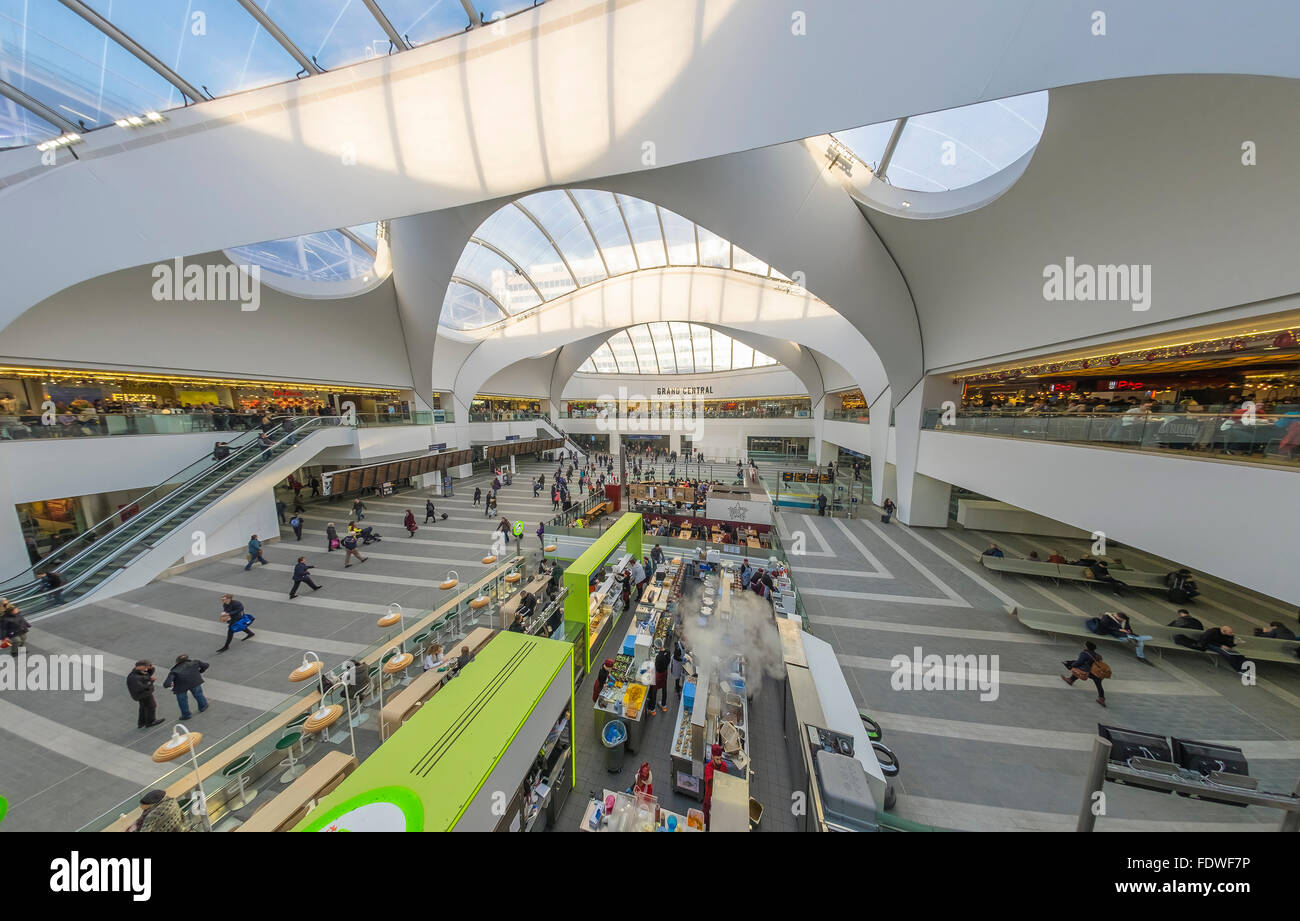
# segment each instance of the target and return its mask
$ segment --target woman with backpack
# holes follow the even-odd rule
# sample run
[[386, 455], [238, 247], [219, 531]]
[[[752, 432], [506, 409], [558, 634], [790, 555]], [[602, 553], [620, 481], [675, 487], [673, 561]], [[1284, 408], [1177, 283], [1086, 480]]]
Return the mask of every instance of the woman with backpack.
[[1070, 672], [1066, 675], [1061, 675], [1061, 679], [1069, 685], [1082, 678], [1090, 678], [1099, 692], [1096, 702], [1104, 708], [1106, 705], [1103, 681], [1113, 675], [1109, 665], [1103, 661], [1095, 643], [1087, 640], [1085, 647], [1074, 661], [1064, 661], [1063, 663]]

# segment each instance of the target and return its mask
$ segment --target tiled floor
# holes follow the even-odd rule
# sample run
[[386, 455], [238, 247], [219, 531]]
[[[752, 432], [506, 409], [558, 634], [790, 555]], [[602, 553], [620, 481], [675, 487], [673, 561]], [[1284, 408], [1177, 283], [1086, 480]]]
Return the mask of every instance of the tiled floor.
[[[1002, 610], [1007, 602], [1091, 614], [1121, 605], [1138, 622], [1168, 622], [1173, 609], [1159, 593], [1136, 591], [1119, 600], [1087, 588], [991, 574], [974, 561], [992, 539], [1013, 555], [1060, 548], [1068, 554], [1084, 551], [1082, 542], [881, 524], [873, 514], [849, 521], [786, 511], [780, 515], [786, 536], [801, 531], [804, 553], [792, 560], [814, 633], [835, 647], [854, 696], [878, 718], [902, 765], [896, 814], [928, 824], [965, 829], [1071, 829], [1081, 796], [1085, 759], [1098, 722], [1242, 745], [1262, 788], [1290, 792], [1300, 770], [1300, 675], [1295, 668], [1264, 665], [1253, 688], [1193, 655], [1171, 653], [1150, 669], [1113, 650], [1106, 711], [1094, 704], [1092, 691], [1060, 682], [1060, 662], [1079, 648], [1024, 628]], [[148, 756], [164, 739], [178, 713], [172, 697], [159, 688], [159, 713], [168, 724], [146, 732], [135, 730], [135, 705], [125, 695], [124, 673], [138, 657], [152, 658], [162, 676], [178, 652], [210, 661], [207, 688], [212, 707], [190, 724], [216, 740], [238, 729], [292, 690], [285, 676], [310, 648], [330, 665], [379, 638], [373, 620], [392, 600], [421, 613], [440, 602], [438, 583], [454, 567], [465, 580], [480, 572], [494, 522], [470, 501], [480, 477], [456, 483], [456, 496], [434, 501], [451, 516], [406, 537], [399, 523], [408, 506], [423, 523], [422, 495], [368, 500], [367, 523], [378, 525], [386, 540], [367, 549], [369, 561], [343, 570], [341, 554], [325, 552], [323, 525], [347, 520], [348, 505], [313, 505], [301, 544], [287, 528], [265, 551], [271, 565], [244, 572], [238, 560], [217, 560], [115, 599], [39, 620], [30, 637], [32, 652], [103, 654], [106, 673], [102, 699], [87, 701], [80, 692], [5, 692], [0, 698], [0, 791], [11, 803], [3, 830], [74, 830], [138, 791], [159, 775]], [[660, 792], [671, 789], [669, 748], [676, 701], [667, 716], [651, 717], [641, 751], [627, 757], [622, 773], [609, 775], [594, 731], [588, 677], [578, 692], [577, 785], [560, 816], [562, 830], [576, 829], [589, 792], [629, 786], [640, 762], [649, 760]], [[1235, 808], [1108, 785], [1108, 811], [1098, 829], [1270, 829], [1279, 821], [1271, 810]], [[779, 722], [780, 700], [760, 688], [751, 706], [752, 794], [766, 807], [760, 830], [791, 830], [791, 781]], [[997, 699], [980, 700], [977, 691], [900, 691], [893, 686], [891, 660], [919, 648], [925, 653], [997, 655], [1000, 683]], [[1206, 622], [1230, 623], [1244, 633], [1272, 619], [1292, 622], [1295, 610], [1217, 580], [1201, 578], [1203, 595], [1193, 612]], [[232, 591], [257, 616], [256, 639], [217, 655], [225, 630], [216, 620], [223, 591]], [[501, 498], [501, 513], [530, 523], [550, 515], [549, 497], [531, 498], [529, 476], [550, 466], [522, 470]], [[289, 566], [300, 552], [308, 557], [322, 591], [287, 600]], [[1116, 551], [1135, 568], [1168, 570], [1172, 564], [1131, 548]], [[363, 755], [378, 743], [373, 717], [356, 735]], [[692, 802], [669, 793], [666, 804], [683, 812]], [[765, 611], [753, 618], [756, 632], [767, 623]], [[610, 635], [624, 635], [630, 615]]]

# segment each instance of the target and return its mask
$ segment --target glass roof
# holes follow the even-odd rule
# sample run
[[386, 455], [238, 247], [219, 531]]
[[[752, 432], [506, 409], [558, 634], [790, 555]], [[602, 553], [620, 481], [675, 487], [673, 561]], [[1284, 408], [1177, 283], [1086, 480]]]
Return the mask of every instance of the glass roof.
[[[37, 143], [66, 130], [91, 130], [128, 118], [326, 71], [455, 35], [475, 26], [528, 10], [542, 0], [377, 0], [375, 13], [366, 0], [251, 0], [275, 28], [266, 28], [237, 0], [84, 0], [88, 19], [58, 0], [0, 0], [0, 79], [35, 99], [34, 110], [43, 104], [66, 121], [51, 125], [48, 111], [27, 111], [28, 102], [0, 101], [0, 148]], [[164, 77], [144, 62], [150, 55], [171, 73]], [[125, 38], [121, 42], [109, 34], [114, 28]], [[391, 39], [385, 20], [400, 40]], [[92, 21], [98, 15], [108, 26]]]
[[374, 270], [378, 240], [377, 224], [370, 224], [348, 228], [348, 232], [333, 230], [232, 248], [227, 253], [235, 262], [260, 266], [263, 270], [279, 276], [310, 282], [331, 282], [358, 279], [365, 281]]
[[[461, 331], [489, 326], [579, 288], [630, 272], [667, 266], [703, 266], [725, 268], [789, 282], [785, 276], [728, 241], [685, 218], [649, 202], [604, 190], [549, 190], [527, 196], [494, 212], [476, 231], [453, 273], [453, 286], [445, 296], [440, 324]], [[480, 304], [471, 310], [465, 308], [466, 286], [492, 301], [492, 307]], [[685, 363], [688, 368], [699, 364], [692, 354]]]
[[879, 169], [896, 122], [879, 123], [833, 134], [836, 139], [886, 181], [898, 188], [936, 193], [969, 186], [1002, 171], [1035, 147], [1041, 137], [1048, 111], [1048, 92], [1040, 92], [910, 117], [882, 174]]
[[631, 327], [614, 334], [593, 353], [577, 370], [581, 373], [618, 374], [687, 374], [740, 370], [777, 365], [776, 360], [709, 327], [683, 322], [657, 322]]

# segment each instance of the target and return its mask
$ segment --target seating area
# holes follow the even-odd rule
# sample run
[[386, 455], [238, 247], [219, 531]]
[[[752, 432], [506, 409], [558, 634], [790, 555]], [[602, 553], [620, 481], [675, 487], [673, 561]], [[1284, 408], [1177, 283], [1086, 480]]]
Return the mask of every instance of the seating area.
[[[1038, 576], [1061, 581], [1083, 582], [1101, 585], [1085, 566], [1052, 563], [1034, 560], [1000, 557], [984, 554], [977, 558], [984, 568], [1001, 573]], [[1112, 576], [1128, 587], [1161, 590], [1167, 589], [1165, 581], [1166, 574], [1114, 568], [1109, 569]]]
[[[1095, 640], [1105, 640], [1132, 648], [1132, 643], [1126, 639], [1095, 633], [1086, 626], [1087, 618], [1072, 613], [1008, 605], [1003, 610], [1026, 627], [1055, 636], [1075, 636]], [[1300, 658], [1296, 653], [1300, 646], [1296, 641], [1251, 637], [1238, 639], [1236, 649], [1248, 660], [1300, 666]], [[1153, 638], [1144, 642], [1146, 648], [1162, 653], [1167, 650], [1180, 651], [1206, 656], [1217, 667], [1223, 658], [1213, 651], [1197, 650], [1175, 642], [1175, 636], [1194, 637], [1199, 632], [1144, 622], [1133, 626], [1139, 633]]]

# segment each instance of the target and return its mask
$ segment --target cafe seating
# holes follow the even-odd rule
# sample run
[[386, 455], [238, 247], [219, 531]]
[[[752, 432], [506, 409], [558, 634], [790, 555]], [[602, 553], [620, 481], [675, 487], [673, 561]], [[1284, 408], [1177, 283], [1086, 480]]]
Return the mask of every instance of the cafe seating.
[[246, 777], [256, 763], [253, 753], [248, 753], [236, 758], [224, 767], [221, 772], [222, 776], [235, 779], [238, 792], [238, 799], [228, 804], [231, 811], [242, 809], [259, 795], [256, 790], [250, 791], [246, 790]]
[[[286, 784], [291, 782], [304, 771], [300, 761], [294, 756], [294, 746], [303, 740], [303, 733], [300, 727], [296, 728], [286, 727], [282, 732], [281, 737], [275, 744], [276, 751], [285, 751], [288, 759], [280, 766], [286, 766], [287, 770], [280, 776], [280, 783]], [[305, 714], [302, 721], [305, 722], [306, 716]]]

